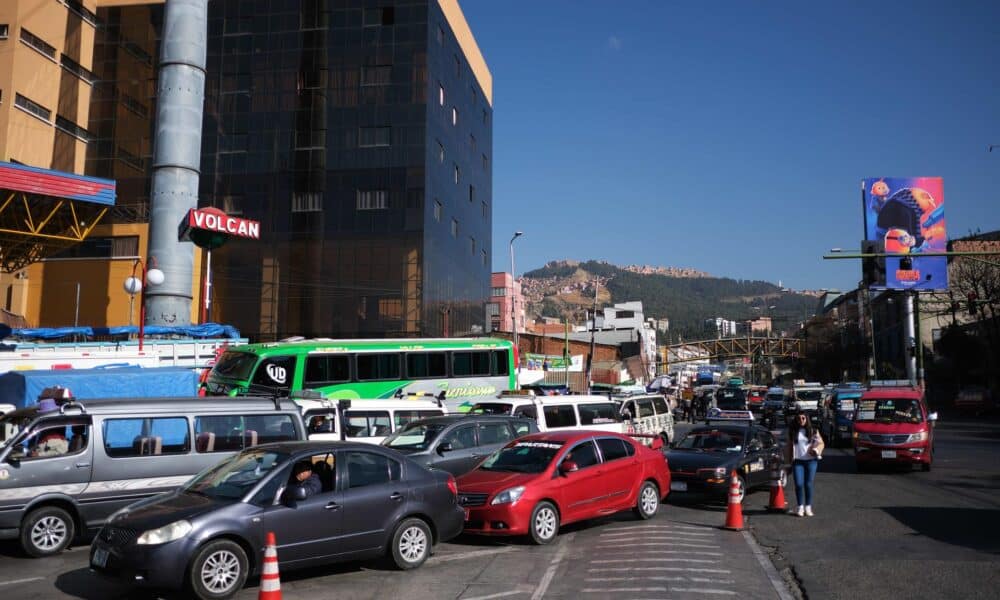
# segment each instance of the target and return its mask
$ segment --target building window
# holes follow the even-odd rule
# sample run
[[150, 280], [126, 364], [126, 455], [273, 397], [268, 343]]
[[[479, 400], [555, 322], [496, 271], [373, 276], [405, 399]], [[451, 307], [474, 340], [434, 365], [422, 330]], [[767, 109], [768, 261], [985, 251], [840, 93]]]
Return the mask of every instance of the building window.
[[485, 249], [484, 249], [482, 250], [481, 251], [481, 262], [484, 267], [487, 265], [487, 253]]
[[242, 195], [228, 195], [223, 197], [222, 208], [223, 212], [230, 215], [243, 215], [243, 201], [244, 199]]
[[476, 252], [476, 243], [475, 238], [470, 236], [469, 238], [470, 254], [474, 256]]
[[62, 53], [60, 64], [62, 68], [72, 73], [88, 84], [92, 84], [97, 80], [97, 76], [92, 72], [81, 65], [66, 55]]
[[370, 147], [389, 146], [391, 139], [391, 127], [361, 127], [359, 137], [359, 147]]
[[367, 27], [376, 26], [388, 26], [394, 24], [394, 7], [390, 7], [369, 8], [364, 10], [363, 19], [363, 25]]
[[445, 103], [445, 91], [443, 85], [439, 84], [438, 83], [439, 91], [439, 105], [443, 107]]
[[472, 184], [469, 187], [469, 201], [470, 203], [474, 202], [475, 198], [475, 188]]
[[385, 86], [391, 84], [391, 65], [376, 65], [374, 66], [366, 66], [362, 67], [361, 78], [361, 86]]
[[442, 210], [443, 206], [439, 200], [435, 199], [433, 209], [433, 216], [436, 222], [440, 222], [442, 217]]
[[389, 208], [388, 195], [388, 190], [359, 190], [357, 193], [357, 210], [383, 210]]
[[[295, 192], [292, 197], [291, 212], [295, 213], [316, 212], [322, 211], [323, 195], [321, 192]], [[231, 211], [226, 210], [227, 213]]]
[[481, 204], [482, 216], [486, 219], [489, 215], [489, 209], [487, 204], [484, 200]]
[[469, 88], [471, 91], [472, 105], [475, 106], [478, 100], [478, 95], [474, 86], [473, 86]]
[[444, 32], [443, 28], [439, 25], [438, 24], [436, 37], [437, 39], [437, 43], [442, 46], [444, 39]]
[[470, 148], [473, 153], [476, 151], [476, 139], [474, 135], [470, 134]]
[[454, 56], [455, 64], [455, 72], [456, 78], [461, 78], [462, 72], [462, 64], [460, 59], [457, 54]]
[[72, 121], [57, 114], [55, 127], [69, 134], [86, 143], [90, 142], [91, 136], [89, 132]]
[[67, 7], [67, 9], [77, 15], [84, 21], [95, 27], [99, 26], [99, 21], [97, 15], [85, 7], [82, 3], [77, 0], [59, 0], [60, 3]]
[[485, 170], [489, 169], [488, 168], [488, 159], [486, 155], [482, 153], [482, 168]]
[[139, 236], [121, 236], [119, 237], [104, 237], [88, 238], [52, 256], [45, 260], [76, 259], [91, 259], [134, 258], [139, 256]]
[[458, 112], [456, 107], [452, 107], [452, 123], [453, 125], [457, 125], [458, 117]]
[[451, 228], [451, 233], [452, 237], [457, 237], [459, 230], [459, 224], [457, 220], [456, 219], [452, 219]]
[[0, 40], [8, 39], [9, 33], [9, 24], [4, 23], [0, 25]]
[[486, 312], [488, 317], [499, 317], [499, 304], [495, 303], [489, 303], [486, 305], [487, 309]]
[[437, 142], [438, 146], [438, 150], [439, 162], [443, 164], [445, 157], [445, 149], [442, 143], [438, 140]]
[[56, 61], [56, 49], [37, 36], [22, 27], [20, 35], [20, 41], [53, 61]]
[[15, 94], [15, 106], [47, 122], [51, 122], [51, 112], [50, 110], [20, 94]]
[[460, 170], [457, 164], [454, 164], [454, 184], [458, 184], [460, 180]]
[[488, 124], [488, 122], [489, 118], [487, 109], [484, 108], [482, 112], [482, 120], [483, 124]]
[[507, 295], [508, 288], [504, 287], [492, 287], [491, 296], [494, 297], [503, 297]]

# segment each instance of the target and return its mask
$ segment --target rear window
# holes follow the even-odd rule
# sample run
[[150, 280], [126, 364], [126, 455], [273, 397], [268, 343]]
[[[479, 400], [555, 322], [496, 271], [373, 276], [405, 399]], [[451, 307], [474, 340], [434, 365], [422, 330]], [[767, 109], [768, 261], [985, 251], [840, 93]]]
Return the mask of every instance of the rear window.
[[388, 411], [352, 411], [345, 411], [346, 431], [346, 437], [380, 437], [387, 436], [391, 433], [390, 424], [390, 417]]
[[429, 417], [440, 416], [445, 413], [440, 410], [398, 410], [394, 412], [394, 418], [395, 428], [398, 429], [414, 421]]
[[507, 415], [511, 414], [512, 405], [504, 403], [476, 403], [469, 412], [473, 414], [502, 415]]
[[104, 449], [108, 457], [117, 458], [170, 454], [184, 454], [190, 451], [190, 437], [187, 418], [181, 417], [140, 418], [111, 419], [105, 420], [103, 426]]
[[629, 444], [623, 440], [618, 438], [599, 438], [597, 442], [605, 461], [606, 462], [630, 456], [634, 453], [634, 448]]
[[576, 414], [573, 405], [556, 405], [552, 406], [547, 406], [543, 407], [543, 413], [546, 425], [549, 428], [575, 427], [577, 425]]
[[609, 402], [607, 403], [583, 404], [578, 406], [581, 425], [607, 424], [617, 422], [621, 419], [614, 403]]
[[195, 435], [195, 448], [197, 453], [226, 452], [237, 451], [266, 443], [297, 440], [298, 436], [292, 416], [287, 414], [268, 414], [264, 415], [221, 415], [197, 416], [194, 421]]

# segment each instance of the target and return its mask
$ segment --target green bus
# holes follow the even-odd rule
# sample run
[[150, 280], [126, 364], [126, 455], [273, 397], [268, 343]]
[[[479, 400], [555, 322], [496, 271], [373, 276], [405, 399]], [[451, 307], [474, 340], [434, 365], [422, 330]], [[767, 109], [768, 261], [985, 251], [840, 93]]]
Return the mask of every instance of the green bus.
[[349, 340], [311, 339], [233, 346], [223, 353], [207, 376], [203, 386], [209, 395], [237, 395], [269, 390], [291, 393], [303, 390], [313, 390], [330, 399], [383, 399], [414, 393], [428, 393], [443, 400], [450, 411], [465, 411], [478, 401], [495, 398], [500, 391], [515, 389], [517, 354], [511, 341], [491, 338], [444, 338], [440, 339], [363, 339]]

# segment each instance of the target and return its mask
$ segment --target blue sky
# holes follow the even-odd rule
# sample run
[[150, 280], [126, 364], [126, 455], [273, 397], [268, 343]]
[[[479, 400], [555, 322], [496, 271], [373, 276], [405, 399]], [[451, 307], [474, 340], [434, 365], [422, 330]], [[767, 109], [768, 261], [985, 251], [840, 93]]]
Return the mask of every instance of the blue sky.
[[870, 176], [943, 176], [950, 236], [1000, 229], [1000, 147], [987, 154], [987, 146], [1000, 141], [1000, 2], [695, 2], [580, 0], [462, 0], [462, 7], [494, 76], [493, 245], [495, 270], [509, 270], [508, 243], [514, 230], [526, 231], [515, 247], [519, 273], [561, 258], [690, 267], [733, 278], [779, 280], [793, 288], [854, 287], [860, 278], [860, 263], [821, 260], [829, 247], [858, 248], [863, 231], [859, 181]]

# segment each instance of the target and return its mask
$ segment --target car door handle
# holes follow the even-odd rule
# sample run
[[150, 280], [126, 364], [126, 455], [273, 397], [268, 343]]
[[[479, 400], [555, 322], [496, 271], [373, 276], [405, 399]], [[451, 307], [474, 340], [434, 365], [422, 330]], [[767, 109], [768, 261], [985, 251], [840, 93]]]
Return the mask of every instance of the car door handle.
[[335, 511], [341, 509], [340, 505], [335, 502], [330, 502], [324, 506], [325, 509]]
[[395, 501], [401, 501], [403, 498], [402, 494], [398, 493], [399, 492], [394, 492], [388, 497], [391, 499]]
[[91, 466], [91, 463], [87, 462], [77, 462], [79, 463], [75, 463], [75, 467], [80, 468], [86, 468]]

